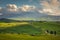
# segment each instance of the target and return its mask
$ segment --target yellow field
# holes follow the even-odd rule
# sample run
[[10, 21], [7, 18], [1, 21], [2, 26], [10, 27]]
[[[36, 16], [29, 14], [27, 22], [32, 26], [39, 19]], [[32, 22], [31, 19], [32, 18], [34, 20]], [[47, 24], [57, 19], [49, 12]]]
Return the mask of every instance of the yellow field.
[[0, 23], [0, 27], [14, 27], [19, 25], [30, 24], [27, 22], [16, 22], [14, 23]]

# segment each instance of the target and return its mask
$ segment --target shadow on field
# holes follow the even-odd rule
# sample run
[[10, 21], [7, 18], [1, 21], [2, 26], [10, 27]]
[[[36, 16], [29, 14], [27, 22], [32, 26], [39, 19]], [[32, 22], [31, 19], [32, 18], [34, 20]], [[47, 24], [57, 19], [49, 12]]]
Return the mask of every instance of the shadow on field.
[[31, 25], [21, 25], [19, 26], [13, 27], [9, 27], [4, 29], [0, 29], [0, 33], [8, 33], [15, 34], [13, 33], [22, 34], [31, 34], [31, 36], [37, 35], [40, 34], [40, 30], [36, 28]]

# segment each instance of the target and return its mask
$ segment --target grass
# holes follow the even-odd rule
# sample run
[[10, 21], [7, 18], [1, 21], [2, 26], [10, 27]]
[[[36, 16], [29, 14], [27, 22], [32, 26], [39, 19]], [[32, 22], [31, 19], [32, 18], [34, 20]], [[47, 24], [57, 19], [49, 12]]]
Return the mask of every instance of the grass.
[[21, 34], [17, 35], [19, 34], [0, 34], [0, 40], [60, 40], [60, 36], [48, 35], [43, 35], [37, 36], [33, 36]]
[[[41, 22], [15, 22], [5, 23], [1, 22], [0, 25], [0, 40], [60, 40], [60, 22], [43, 22], [39, 21]], [[58, 33], [55, 35], [47, 33], [46, 35], [45, 31], [47, 30], [52, 31], [56, 31]]]

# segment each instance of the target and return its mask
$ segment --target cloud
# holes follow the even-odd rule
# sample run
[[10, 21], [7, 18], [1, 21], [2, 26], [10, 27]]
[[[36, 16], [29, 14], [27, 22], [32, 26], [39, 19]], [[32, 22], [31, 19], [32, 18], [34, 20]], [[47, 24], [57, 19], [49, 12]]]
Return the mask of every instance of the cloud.
[[22, 5], [24, 6], [20, 7], [21, 10], [25, 12], [33, 10], [37, 7], [34, 6], [26, 5]]
[[6, 15], [15, 14], [19, 14], [23, 12], [31, 12], [35, 10], [37, 8], [35, 6], [31, 5], [23, 5], [18, 7], [16, 4], [7, 4], [6, 7], [2, 8], [4, 7], [0, 7], [0, 13], [2, 13]]
[[18, 5], [12, 4], [7, 4], [6, 9], [8, 10], [6, 11], [15, 12], [22, 12], [20, 11], [27, 12], [35, 9], [35, 6], [29, 5], [23, 5], [19, 7], [16, 6]]
[[2, 7], [0, 7], [0, 14], [2, 11]]
[[45, 13], [41, 10], [38, 10], [39, 13]]
[[57, 0], [50, 0], [49, 2], [45, 0], [46, 1], [42, 1], [41, 3], [42, 7], [42, 13], [46, 13], [50, 15], [56, 15], [54, 16], [60, 15], [60, 7], [59, 9], [60, 5], [60, 2]]
[[0, 15], [3, 15], [1, 16], [0, 17], [7, 17], [5, 18], [14, 17], [20, 15], [22, 13], [29, 12], [33, 12], [34, 11], [36, 7], [32, 5], [26, 5], [18, 6], [15, 4], [8, 4], [4, 7], [0, 7]]
[[7, 4], [7, 11], [16, 12], [18, 8], [17, 7], [15, 4]]

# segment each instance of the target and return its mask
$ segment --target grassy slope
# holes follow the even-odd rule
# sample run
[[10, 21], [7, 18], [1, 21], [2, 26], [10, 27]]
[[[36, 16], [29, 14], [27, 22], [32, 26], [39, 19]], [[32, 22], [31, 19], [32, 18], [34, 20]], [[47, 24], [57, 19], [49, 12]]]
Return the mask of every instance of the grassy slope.
[[60, 40], [60, 36], [48, 35], [43, 35], [37, 36], [33, 36], [21, 34], [20, 35], [16, 34], [0, 34], [0, 40]]
[[[6, 27], [7, 25], [6, 26], [5, 25], [1, 27], [1, 25], [4, 25], [0, 23], [0, 31], [1, 29], [4, 30], [0, 32], [4, 32], [4, 34], [3, 34], [2, 33], [0, 34], [0, 40], [60, 40], [60, 36], [55, 36], [55, 35], [42, 35], [42, 36], [41, 35], [39, 36], [38, 34], [37, 36], [32, 36], [30, 34], [32, 33], [33, 34], [39, 33], [39, 34], [41, 33], [41, 34], [46, 34], [44, 33], [45, 32], [45, 30], [52, 30], [52, 31], [57, 31], [57, 35], [60, 35], [60, 24], [56, 22], [27, 22], [27, 24], [20, 25], [20, 24], [18, 25], [15, 22], [14, 24], [16, 24], [14, 27], [13, 26], [10, 22], [9, 25], [11, 25], [11, 26]], [[11, 32], [13, 32], [13, 34], [10, 34]], [[8, 24], [8, 23], [4, 23], [4, 24]], [[2, 29], [2, 27], [5, 29]], [[9, 34], [6, 34], [6, 33], [9, 33]], [[26, 33], [26, 34], [23, 34], [23, 33]], [[19, 33], [18, 35], [17, 33]], [[21, 23], [21, 22], [20, 22]], [[11, 27], [12, 26], [12, 27]], [[26, 35], [27, 34], [27, 35]], [[29, 35], [28, 35], [29, 34]]]
[[60, 36], [60, 23], [54, 22], [32, 22], [32, 25], [37, 28], [42, 30], [43, 33], [45, 30], [53, 31], [57, 31], [57, 35], [58, 33]]
[[14, 27], [9, 27], [1, 30], [1, 32], [8, 33], [12, 33], [23, 34], [25, 33], [30, 34], [35, 34], [39, 33], [40, 35], [40, 30], [39, 30], [34, 27], [30, 25], [24, 24], [26, 25], [21, 25]]

